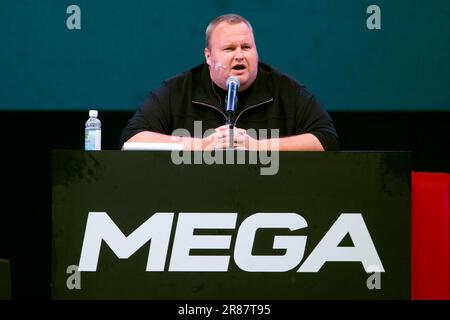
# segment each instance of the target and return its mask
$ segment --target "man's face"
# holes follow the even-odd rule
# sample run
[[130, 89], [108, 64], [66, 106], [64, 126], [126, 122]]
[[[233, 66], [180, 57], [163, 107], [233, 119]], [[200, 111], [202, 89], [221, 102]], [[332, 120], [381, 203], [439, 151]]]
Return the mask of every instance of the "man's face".
[[253, 34], [249, 27], [244, 23], [234, 24], [230, 24], [226, 22], [221, 22], [216, 27], [211, 34], [209, 44], [209, 48], [205, 48], [204, 52], [207, 64], [209, 65], [210, 75], [215, 84], [226, 90], [226, 81], [228, 77], [233, 76], [237, 77], [240, 82], [240, 86], [239, 91], [246, 90], [256, 79], [258, 67], [258, 55]]

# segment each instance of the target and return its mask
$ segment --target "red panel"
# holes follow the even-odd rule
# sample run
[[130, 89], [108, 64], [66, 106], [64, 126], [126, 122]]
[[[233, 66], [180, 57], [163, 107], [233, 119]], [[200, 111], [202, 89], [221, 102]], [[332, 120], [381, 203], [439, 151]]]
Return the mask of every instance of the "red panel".
[[450, 174], [441, 173], [412, 172], [412, 196], [411, 271], [412, 278], [411, 289], [411, 298], [415, 300], [418, 299], [450, 299]]

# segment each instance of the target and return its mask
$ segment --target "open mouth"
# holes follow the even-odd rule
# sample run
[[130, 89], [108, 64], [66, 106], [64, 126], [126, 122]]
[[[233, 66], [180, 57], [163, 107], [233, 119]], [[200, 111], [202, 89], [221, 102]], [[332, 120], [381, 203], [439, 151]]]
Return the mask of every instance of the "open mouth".
[[242, 70], [246, 69], [245, 65], [241, 64], [238, 64], [234, 66], [231, 68], [234, 70]]

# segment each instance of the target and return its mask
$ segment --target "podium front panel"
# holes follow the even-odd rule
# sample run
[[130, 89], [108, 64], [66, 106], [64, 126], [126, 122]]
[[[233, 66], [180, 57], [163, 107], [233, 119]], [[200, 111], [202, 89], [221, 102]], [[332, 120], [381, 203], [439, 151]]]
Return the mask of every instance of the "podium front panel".
[[[410, 299], [410, 152], [280, 152], [276, 174], [262, 176], [261, 168], [267, 165], [249, 163], [232, 164], [175, 164], [171, 152], [130, 152], [110, 151], [92, 152], [56, 150], [52, 154], [52, 298], [57, 299]], [[251, 153], [244, 153], [249, 160]]]

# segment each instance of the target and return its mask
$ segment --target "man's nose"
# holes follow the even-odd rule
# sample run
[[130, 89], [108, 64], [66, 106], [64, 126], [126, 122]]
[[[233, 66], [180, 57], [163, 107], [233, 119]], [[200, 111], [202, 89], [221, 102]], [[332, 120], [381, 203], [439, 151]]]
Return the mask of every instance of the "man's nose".
[[244, 59], [244, 57], [242, 49], [238, 47], [235, 52], [234, 59], [240, 61]]

